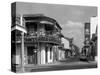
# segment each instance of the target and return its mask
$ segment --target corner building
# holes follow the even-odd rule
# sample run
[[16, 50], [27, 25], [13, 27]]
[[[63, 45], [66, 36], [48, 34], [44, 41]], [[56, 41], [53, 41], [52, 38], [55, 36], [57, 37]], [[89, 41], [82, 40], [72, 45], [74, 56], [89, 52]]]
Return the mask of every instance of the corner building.
[[59, 56], [58, 53], [59, 55], [58, 51], [59, 53], [59, 48], [61, 45], [61, 39], [60, 34], [62, 29], [56, 21], [56, 20], [53, 19], [43, 15], [24, 14], [24, 15], [19, 16], [21, 15], [15, 16], [13, 17], [12, 26], [12, 30], [11, 35], [12, 39], [11, 40], [12, 48], [11, 55], [12, 61], [12, 65], [15, 65], [20, 66], [24, 64], [24, 66], [35, 65], [44, 64], [48, 64], [53, 63], [57, 61]]

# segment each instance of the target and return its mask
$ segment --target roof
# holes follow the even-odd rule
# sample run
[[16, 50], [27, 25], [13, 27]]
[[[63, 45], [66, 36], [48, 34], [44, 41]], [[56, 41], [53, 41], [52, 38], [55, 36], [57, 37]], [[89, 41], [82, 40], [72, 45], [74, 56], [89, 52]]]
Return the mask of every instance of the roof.
[[51, 23], [56, 24], [56, 26], [60, 28], [62, 31], [62, 28], [61, 27], [55, 19], [45, 16], [42, 14], [24, 14], [23, 16], [25, 20], [33, 20], [44, 21], [53, 22]]

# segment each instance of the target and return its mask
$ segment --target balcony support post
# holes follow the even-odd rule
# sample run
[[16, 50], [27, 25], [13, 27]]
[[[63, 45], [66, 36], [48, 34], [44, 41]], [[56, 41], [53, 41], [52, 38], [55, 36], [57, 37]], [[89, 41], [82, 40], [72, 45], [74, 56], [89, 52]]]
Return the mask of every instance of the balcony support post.
[[22, 37], [21, 42], [22, 40], [21, 45], [21, 68], [22, 72], [26, 72], [24, 70], [24, 32], [21, 33]]

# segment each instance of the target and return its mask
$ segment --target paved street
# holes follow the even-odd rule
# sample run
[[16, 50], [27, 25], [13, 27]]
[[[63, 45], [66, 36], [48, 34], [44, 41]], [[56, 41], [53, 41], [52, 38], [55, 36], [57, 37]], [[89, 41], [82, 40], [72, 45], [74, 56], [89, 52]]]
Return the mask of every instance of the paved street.
[[31, 66], [29, 67], [25, 67], [26, 72], [30, 72], [30, 71], [34, 72], [41, 71], [47, 71], [60, 70], [64, 70], [75, 69], [79, 69], [92, 68], [96, 68], [97, 67], [97, 63], [95, 62], [84, 62], [78, 61], [76, 62], [72, 62], [68, 63], [66, 62], [60, 63], [60, 62], [53, 64], [47, 65], [49, 64], [44, 65], [40, 65], [32, 67]]

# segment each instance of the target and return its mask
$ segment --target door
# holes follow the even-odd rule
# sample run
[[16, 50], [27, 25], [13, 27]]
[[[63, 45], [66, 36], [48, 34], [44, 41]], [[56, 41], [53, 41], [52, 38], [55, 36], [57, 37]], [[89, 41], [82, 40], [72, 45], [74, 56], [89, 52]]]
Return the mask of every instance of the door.
[[27, 48], [27, 52], [28, 60], [28, 64], [37, 64], [37, 54], [36, 50], [34, 46], [30, 46], [28, 47]]

